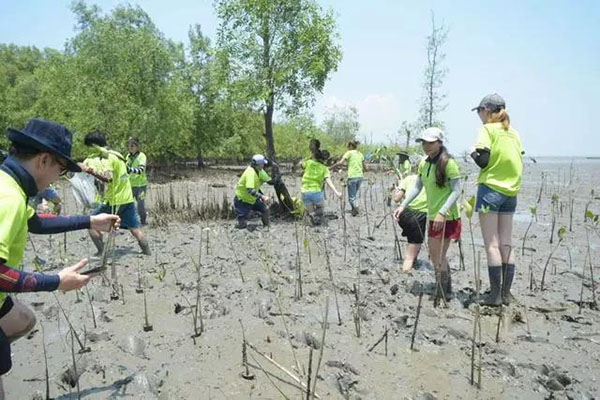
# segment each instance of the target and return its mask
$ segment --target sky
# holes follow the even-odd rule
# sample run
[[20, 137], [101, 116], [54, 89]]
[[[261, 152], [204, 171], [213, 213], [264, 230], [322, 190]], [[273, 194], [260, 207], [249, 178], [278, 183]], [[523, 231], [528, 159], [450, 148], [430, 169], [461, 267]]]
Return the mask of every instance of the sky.
[[[321, 123], [327, 110], [336, 106], [354, 106], [358, 109], [361, 126], [359, 136], [369, 141], [384, 143], [396, 135], [402, 121], [417, 119], [422, 90], [423, 71], [426, 64], [426, 38], [431, 29], [431, 12], [435, 14], [436, 24], [443, 24], [450, 30], [443, 50], [446, 54], [444, 65], [449, 71], [442, 88], [448, 107], [439, 117], [445, 123], [450, 153], [460, 154], [474, 144], [481, 121], [470, 111], [485, 94], [497, 92], [505, 98], [513, 127], [519, 131], [526, 153], [535, 156], [600, 156], [600, 135], [593, 133], [595, 101], [600, 98], [600, 1], [596, 0], [508, 0], [494, 3], [466, 0], [451, 1], [357, 0], [318, 0], [323, 7], [334, 9], [344, 58], [316, 99], [312, 112]], [[0, 42], [63, 49], [66, 40], [74, 35], [75, 20], [70, 8], [70, 0], [0, 0]], [[218, 23], [211, 0], [136, 0], [128, 3], [140, 5], [150, 16], [159, 29], [170, 39], [187, 43], [187, 32], [192, 24], [201, 24], [204, 33], [214, 38]], [[124, 2], [115, 0], [98, 0], [94, 2], [105, 12]]]

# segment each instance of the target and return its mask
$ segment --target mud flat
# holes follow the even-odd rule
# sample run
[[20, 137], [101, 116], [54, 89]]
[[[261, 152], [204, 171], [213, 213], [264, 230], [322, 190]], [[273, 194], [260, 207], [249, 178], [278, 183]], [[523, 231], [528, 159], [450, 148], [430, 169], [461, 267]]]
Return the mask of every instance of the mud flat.
[[[320, 399], [544, 399], [593, 399], [600, 394], [600, 313], [594, 308], [592, 291], [600, 299], [598, 283], [590, 278], [600, 279], [599, 256], [600, 236], [584, 218], [585, 209], [600, 214], [600, 161], [587, 160], [580, 162], [527, 164], [514, 227], [514, 249], [518, 264], [513, 292], [519, 303], [499, 310], [481, 309], [481, 388], [470, 385], [474, 303], [474, 259], [467, 218], [463, 218], [463, 270], [457, 244], [449, 248], [454, 294], [447, 308], [434, 308], [428, 296], [434, 279], [425, 248], [417, 269], [411, 275], [399, 274], [391, 219], [383, 195], [392, 178], [381, 173], [367, 175], [371, 183], [362, 185], [361, 216], [341, 215], [339, 202], [329, 192], [326, 209], [331, 218], [326, 227], [313, 228], [291, 221], [275, 220], [267, 231], [256, 218], [254, 231], [235, 231], [233, 219], [185, 222], [185, 212], [161, 215], [160, 226], [152, 226], [159, 201], [173, 202], [175, 208], [198, 207], [230, 198], [237, 178], [234, 172], [210, 172], [150, 188], [151, 226], [145, 228], [155, 255], [143, 257], [129, 232], [117, 234], [114, 260], [119, 284], [104, 286], [100, 277], [79, 293], [58, 294], [58, 300], [88, 352], [80, 355], [77, 340], [74, 345], [81, 398], [91, 399], [121, 398], [166, 399], [250, 399], [307, 398], [303, 383], [308, 380], [309, 354], [312, 350], [311, 383]], [[33, 333], [13, 344], [13, 370], [3, 378], [8, 399], [45, 398], [45, 373], [42, 340], [46, 346], [51, 398], [78, 398], [75, 382], [63, 373], [73, 366], [70, 330], [53, 294], [20, 294], [18, 298], [34, 307], [39, 320]], [[91, 255], [94, 249], [85, 231], [66, 234], [66, 253], [63, 235], [31, 236], [45, 269], [54, 270]], [[553, 217], [555, 230], [564, 225], [568, 232], [548, 262], [543, 292], [540, 288], [542, 271], [558, 241], [556, 231], [550, 244]], [[478, 220], [473, 217], [474, 254], [485, 263]], [[465, 198], [475, 194], [475, 168], [465, 165]], [[248, 369], [254, 379], [243, 379], [241, 320], [246, 334]], [[420, 290], [425, 292], [412, 352], [410, 348]], [[529, 206], [537, 206], [537, 219], [531, 224], [522, 256], [522, 239], [531, 219]], [[287, 176], [286, 181], [292, 194], [298, 190], [299, 178]], [[29, 244], [24, 265], [31, 266], [36, 255]], [[144, 293], [151, 330], [145, 330]], [[67, 189], [67, 212], [76, 211]], [[487, 289], [487, 271], [482, 267], [483, 290]], [[299, 292], [298, 265], [302, 279], [302, 296]], [[328, 298], [327, 324], [323, 323]]]

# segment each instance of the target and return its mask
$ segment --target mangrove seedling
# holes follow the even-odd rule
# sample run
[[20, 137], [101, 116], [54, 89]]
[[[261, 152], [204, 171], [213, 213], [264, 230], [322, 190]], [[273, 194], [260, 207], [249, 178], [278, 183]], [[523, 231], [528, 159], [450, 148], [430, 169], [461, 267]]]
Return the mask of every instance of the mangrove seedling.
[[525, 255], [525, 248], [527, 236], [530, 229], [534, 221], [534, 219], [537, 219], [537, 206], [529, 206], [529, 209], [531, 217], [530, 221], [527, 227], [523, 238], [522, 247], [522, 255]]
[[558, 205], [559, 199], [558, 195], [554, 194], [553, 194], [551, 198], [551, 205], [552, 203], [551, 210], [552, 218], [551, 231], [549, 244], [553, 244], [553, 239], [556, 222], [556, 218], [558, 210]]
[[560, 245], [564, 239], [566, 235], [567, 231], [566, 227], [562, 227], [558, 229], [558, 235], [559, 239], [557, 244], [556, 245], [551, 251], [548, 257], [544, 267], [541, 280], [540, 289], [542, 291], [544, 290], [544, 286], [546, 273], [548, 266], [553, 255]]

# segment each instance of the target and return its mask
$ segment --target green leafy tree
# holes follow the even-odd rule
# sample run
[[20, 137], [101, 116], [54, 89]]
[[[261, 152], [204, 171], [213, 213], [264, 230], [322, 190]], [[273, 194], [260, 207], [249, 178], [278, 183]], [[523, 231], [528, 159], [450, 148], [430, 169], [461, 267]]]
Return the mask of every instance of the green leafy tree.
[[140, 138], [145, 151], [152, 157], [169, 160], [174, 157], [191, 155], [190, 149], [193, 107], [192, 100], [184, 80], [184, 47], [167, 40], [155, 26], [147, 14], [140, 7], [120, 6], [107, 15], [102, 16], [99, 9], [79, 1], [72, 8], [78, 20], [76, 36], [68, 41], [63, 58], [51, 61], [48, 69], [43, 72], [43, 95], [37, 106], [38, 115], [65, 123], [75, 131], [87, 132], [96, 129], [108, 131], [112, 146], [123, 149], [128, 136], [136, 136]]
[[331, 11], [324, 12], [314, 0], [216, 0], [216, 10], [220, 23], [218, 31], [218, 44], [221, 54], [221, 61], [226, 64], [231, 74], [228, 82], [234, 96], [245, 101], [263, 114], [267, 157], [277, 161], [274, 139], [273, 118], [276, 108], [291, 114], [314, 102], [314, 95], [322, 90], [330, 73], [336, 70], [341, 57], [341, 50], [337, 40], [335, 20]]

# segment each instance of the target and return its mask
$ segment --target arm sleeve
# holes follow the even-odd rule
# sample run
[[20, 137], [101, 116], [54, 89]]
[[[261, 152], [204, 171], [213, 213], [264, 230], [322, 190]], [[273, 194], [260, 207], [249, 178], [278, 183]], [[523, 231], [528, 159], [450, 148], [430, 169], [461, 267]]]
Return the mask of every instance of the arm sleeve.
[[451, 192], [446, 201], [442, 206], [439, 211], [439, 213], [445, 215], [452, 206], [458, 199], [460, 195], [460, 179], [450, 179], [450, 186]]
[[413, 187], [406, 195], [404, 199], [401, 204], [402, 207], [407, 207], [419, 194], [423, 188], [423, 184], [420, 176], [418, 176]]
[[483, 169], [488, 165], [490, 157], [490, 151], [487, 149], [476, 149], [472, 154], [471, 152], [471, 157], [480, 168]]
[[41, 217], [37, 214], [34, 214], [28, 221], [28, 230], [33, 233], [38, 234], [52, 234], [90, 228], [90, 216], [55, 216]]
[[31, 273], [18, 270], [6, 266], [4, 260], [0, 259], [0, 291], [5, 292], [23, 292], [46, 291], [52, 291], [57, 290], [60, 282], [60, 278], [58, 274], [49, 275], [37, 273]]

